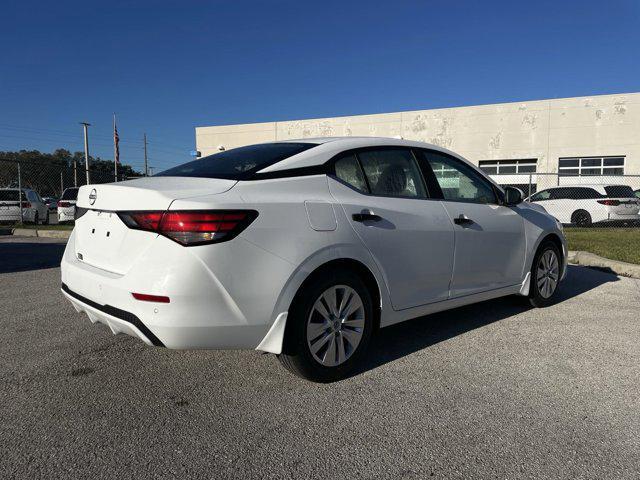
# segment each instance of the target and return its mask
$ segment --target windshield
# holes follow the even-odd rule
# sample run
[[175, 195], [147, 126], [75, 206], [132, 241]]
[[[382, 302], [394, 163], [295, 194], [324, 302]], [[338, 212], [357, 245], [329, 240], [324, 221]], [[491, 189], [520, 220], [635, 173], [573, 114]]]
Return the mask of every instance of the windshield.
[[192, 161], [164, 171], [155, 176], [200, 177], [209, 178], [218, 178], [240, 180], [248, 178], [257, 171], [316, 146], [316, 144], [308, 143], [288, 143], [283, 142], [253, 145], [233, 149]]
[[634, 198], [635, 194], [632, 188], [628, 186], [619, 185], [617, 186], [604, 186], [607, 196], [617, 198]]
[[69, 188], [64, 191], [61, 200], [77, 200], [78, 190], [77, 188]]

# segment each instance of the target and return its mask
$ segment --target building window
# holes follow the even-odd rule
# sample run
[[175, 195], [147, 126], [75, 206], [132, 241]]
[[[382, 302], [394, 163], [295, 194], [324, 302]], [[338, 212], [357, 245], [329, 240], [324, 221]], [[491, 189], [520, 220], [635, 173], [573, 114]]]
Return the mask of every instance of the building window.
[[483, 160], [479, 161], [479, 166], [482, 171], [489, 175], [500, 175], [527, 174], [536, 173], [537, 163], [537, 159], [512, 159], [510, 160]]
[[625, 156], [611, 156], [609, 157], [581, 157], [559, 158], [559, 176], [613, 175], [624, 175]]

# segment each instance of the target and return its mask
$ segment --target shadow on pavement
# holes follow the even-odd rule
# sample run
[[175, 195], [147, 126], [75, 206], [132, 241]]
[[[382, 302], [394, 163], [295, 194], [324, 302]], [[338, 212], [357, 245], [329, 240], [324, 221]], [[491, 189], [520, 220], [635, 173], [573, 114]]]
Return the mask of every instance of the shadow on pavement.
[[10, 273], [59, 267], [67, 243], [38, 243], [25, 241], [23, 242], [16, 242], [0, 243], [0, 273]]
[[[504, 319], [533, 308], [524, 297], [510, 296], [466, 306], [418, 318], [381, 329], [373, 342], [367, 358], [352, 375], [357, 375], [451, 338]], [[569, 265], [567, 275], [560, 288], [557, 303], [559, 303], [587, 292], [605, 283], [620, 281], [616, 275], [583, 267]]]

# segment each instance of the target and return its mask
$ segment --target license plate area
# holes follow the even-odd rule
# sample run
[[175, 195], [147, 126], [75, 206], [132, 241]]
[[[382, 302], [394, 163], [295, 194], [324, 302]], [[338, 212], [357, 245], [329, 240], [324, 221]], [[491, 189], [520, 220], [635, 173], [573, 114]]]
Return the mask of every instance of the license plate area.
[[110, 271], [117, 272], [118, 257], [128, 229], [121, 221], [115, 212], [95, 211], [89, 210], [76, 225], [76, 257], [86, 263]]
[[157, 233], [130, 229], [121, 221], [116, 212], [88, 210], [85, 214], [76, 220], [74, 231], [75, 239], [75, 250], [76, 258], [84, 263], [115, 274], [124, 275], [130, 270], [137, 260], [152, 244], [157, 237]]

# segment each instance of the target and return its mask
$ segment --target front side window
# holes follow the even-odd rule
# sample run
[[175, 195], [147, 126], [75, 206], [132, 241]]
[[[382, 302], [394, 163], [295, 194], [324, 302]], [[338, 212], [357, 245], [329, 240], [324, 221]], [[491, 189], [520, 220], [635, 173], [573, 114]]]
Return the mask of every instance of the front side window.
[[442, 191], [445, 200], [460, 201], [473, 203], [494, 204], [498, 202], [494, 191], [490, 183], [483, 178], [471, 167], [460, 161], [440, 152], [432, 151], [424, 151], [423, 153], [427, 160], [433, 172]]
[[551, 196], [551, 194], [549, 190], [544, 190], [535, 194], [531, 197], [531, 201], [534, 202], [548, 200]]
[[427, 194], [418, 165], [411, 151], [407, 149], [394, 149], [369, 150], [361, 151], [357, 154], [367, 179], [372, 194], [388, 196], [425, 198]]

